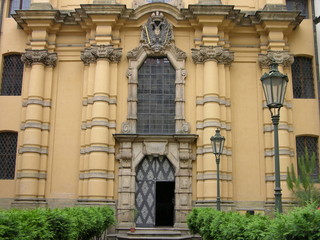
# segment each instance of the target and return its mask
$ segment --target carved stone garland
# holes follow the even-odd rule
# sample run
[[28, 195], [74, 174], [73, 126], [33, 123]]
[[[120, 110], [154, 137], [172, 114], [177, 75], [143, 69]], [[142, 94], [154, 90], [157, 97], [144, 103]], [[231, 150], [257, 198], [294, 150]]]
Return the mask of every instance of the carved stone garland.
[[190, 132], [190, 128], [189, 123], [185, 122], [184, 111], [184, 91], [185, 79], [187, 75], [185, 68], [186, 53], [175, 46], [174, 41], [172, 26], [167, 20], [162, 13], [155, 11], [141, 29], [141, 33], [140, 46], [127, 53], [127, 57], [129, 60], [129, 68], [127, 74], [129, 86], [128, 103], [128, 114], [127, 121], [122, 124], [122, 133], [136, 133], [137, 109], [137, 94], [138, 74], [138, 70], [141, 64], [147, 57], [151, 56], [158, 57], [167, 56], [173, 66], [176, 70], [176, 117], [175, 115], [176, 123], [176, 133], [183, 133], [185, 134]]

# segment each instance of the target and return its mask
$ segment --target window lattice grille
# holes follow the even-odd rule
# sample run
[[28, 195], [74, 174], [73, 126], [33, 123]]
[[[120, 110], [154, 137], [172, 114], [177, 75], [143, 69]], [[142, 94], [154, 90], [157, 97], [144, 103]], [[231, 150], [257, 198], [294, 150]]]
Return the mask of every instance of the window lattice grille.
[[12, 15], [10, 14], [15, 14], [15, 10], [28, 10], [30, 7], [30, 0], [11, 0], [10, 5], [10, 9], [9, 14]]
[[175, 70], [172, 66], [167, 58], [147, 58], [139, 70], [138, 77], [138, 85], [137, 124], [137, 132], [140, 133], [167, 134], [175, 132]]
[[314, 83], [313, 74], [312, 59], [307, 57], [296, 57], [294, 58], [294, 62], [292, 65], [292, 72], [293, 88], [293, 92], [294, 98], [315, 98]]
[[3, 71], [2, 78], [1, 91], [1, 95], [6, 96], [16, 96], [21, 95], [22, 82], [23, 74], [23, 68], [24, 66], [22, 61], [21, 60], [21, 55], [19, 54], [13, 54], [4, 57]]
[[288, 10], [301, 11], [301, 15], [308, 17], [308, 0], [286, 0], [286, 6]]
[[17, 133], [11, 132], [2, 132], [4, 133], [0, 133], [0, 179], [14, 179], [15, 173], [16, 154], [17, 144]]
[[319, 169], [319, 162], [318, 143], [318, 139], [317, 137], [303, 136], [298, 136], [300, 137], [296, 137], [296, 145], [297, 159], [302, 156], [305, 156], [305, 149], [307, 149], [310, 158], [314, 152], [316, 156], [316, 168], [314, 172], [311, 177], [316, 180], [318, 179]]

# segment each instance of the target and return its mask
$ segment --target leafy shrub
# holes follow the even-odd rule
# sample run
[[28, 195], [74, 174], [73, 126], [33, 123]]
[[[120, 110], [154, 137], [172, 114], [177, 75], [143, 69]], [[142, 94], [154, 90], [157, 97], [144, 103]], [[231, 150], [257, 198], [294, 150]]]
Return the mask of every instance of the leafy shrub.
[[316, 205], [309, 205], [306, 207], [296, 208], [287, 214], [278, 214], [276, 218], [270, 220], [267, 216], [255, 215], [253, 216], [240, 214], [236, 212], [221, 212], [207, 208], [194, 208], [187, 218], [187, 222], [191, 232], [194, 234], [199, 233], [204, 240], [270, 240], [320, 240], [320, 210], [316, 209]]
[[54, 209], [53, 210], [40, 208], [31, 210], [21, 210], [13, 209], [6, 211], [0, 211], [0, 239], [7, 240], [87, 240], [95, 236], [99, 237], [108, 227], [115, 223], [114, 212], [110, 207], [74, 207], [76, 208]]
[[320, 210], [316, 209], [315, 205], [309, 205], [306, 207], [300, 208], [296, 208], [287, 214], [280, 214], [272, 221], [270, 226], [268, 235], [266, 239], [271, 240], [302, 240], [300, 239], [309, 240], [316, 240], [320, 239]]

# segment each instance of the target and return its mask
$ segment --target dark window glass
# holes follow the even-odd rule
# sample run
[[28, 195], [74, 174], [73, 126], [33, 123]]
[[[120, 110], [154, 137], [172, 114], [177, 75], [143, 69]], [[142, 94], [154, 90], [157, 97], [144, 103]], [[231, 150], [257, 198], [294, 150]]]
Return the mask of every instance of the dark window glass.
[[17, 133], [11, 132], [3, 132], [1, 133], [0, 134], [0, 179], [14, 179], [15, 173], [16, 156], [17, 142]]
[[308, 0], [286, 0], [286, 6], [288, 10], [301, 11], [301, 14], [307, 18], [308, 18]]
[[137, 133], [141, 133], [166, 134], [175, 132], [175, 70], [167, 58], [147, 58], [139, 70], [138, 77], [138, 93], [137, 116], [138, 117], [137, 124]]
[[294, 58], [294, 62], [292, 65], [292, 70], [293, 90], [293, 94], [294, 98], [315, 98], [314, 82], [313, 75], [312, 59], [307, 57], [296, 57]]
[[310, 159], [312, 155], [314, 153], [315, 153], [316, 159], [316, 168], [314, 172], [311, 177], [315, 180], [318, 180], [319, 168], [319, 162], [318, 143], [318, 139], [317, 137], [305, 136], [300, 136], [296, 137], [296, 146], [297, 158], [302, 157], [300, 156], [305, 156], [305, 152], [307, 149], [309, 156]]
[[11, 0], [10, 3], [10, 8], [9, 15], [14, 14], [15, 14], [15, 10], [28, 10], [30, 6], [30, 0]]
[[13, 54], [4, 57], [3, 70], [1, 85], [1, 95], [4, 96], [10, 96], [17, 95], [15, 96], [21, 95], [22, 82], [23, 72], [23, 63], [21, 60], [21, 55], [19, 54]]

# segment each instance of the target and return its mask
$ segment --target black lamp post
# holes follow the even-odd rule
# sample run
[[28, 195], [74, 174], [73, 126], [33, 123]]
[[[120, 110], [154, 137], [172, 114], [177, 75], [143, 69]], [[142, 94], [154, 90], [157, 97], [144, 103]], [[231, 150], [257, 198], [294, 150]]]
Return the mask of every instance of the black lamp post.
[[217, 210], [220, 211], [221, 209], [220, 190], [220, 173], [219, 169], [220, 159], [220, 155], [222, 154], [224, 145], [225, 139], [224, 137], [220, 135], [220, 130], [218, 129], [217, 128], [215, 136], [213, 136], [210, 138], [212, 146], [213, 152], [216, 158], [217, 172]]
[[279, 148], [278, 132], [278, 128], [280, 117], [280, 109], [283, 105], [288, 79], [287, 75], [282, 74], [278, 70], [278, 64], [273, 61], [270, 65], [270, 72], [264, 74], [261, 78], [263, 88], [267, 104], [271, 114], [272, 121], [274, 128], [274, 145], [275, 167], [275, 208], [276, 212], [282, 213], [282, 202], [281, 198], [282, 194], [281, 192], [280, 177]]

